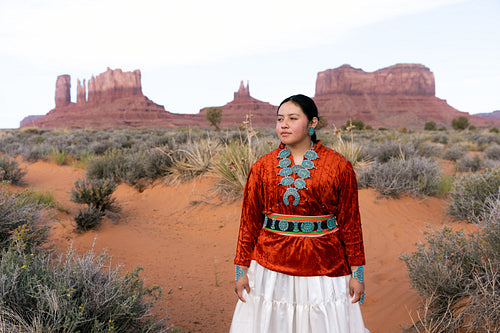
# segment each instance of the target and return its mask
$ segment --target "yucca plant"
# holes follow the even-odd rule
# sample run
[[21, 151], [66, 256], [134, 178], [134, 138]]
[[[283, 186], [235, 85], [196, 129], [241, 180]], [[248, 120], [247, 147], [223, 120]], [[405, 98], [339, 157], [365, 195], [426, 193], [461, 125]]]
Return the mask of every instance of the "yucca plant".
[[251, 116], [247, 116], [246, 120], [242, 125], [246, 133], [246, 139], [228, 143], [219, 153], [216, 160], [213, 164], [212, 170], [219, 179], [216, 184], [217, 192], [225, 197], [230, 197], [234, 199], [239, 198], [243, 193], [250, 168], [260, 157], [272, 149], [273, 142], [264, 143], [257, 139], [257, 132], [253, 129], [251, 121]]
[[182, 148], [169, 152], [171, 154], [172, 162], [171, 166], [167, 168], [168, 178], [168, 182], [175, 183], [179, 183], [190, 180], [208, 172], [209, 172], [212, 164], [212, 160], [218, 148], [218, 143], [208, 139], [195, 142], [191, 141]]
[[359, 144], [355, 142], [353, 135], [353, 129], [356, 127], [351, 124], [346, 130], [350, 134], [351, 138], [350, 140], [344, 140], [341, 135], [342, 129], [334, 129], [334, 135], [336, 138], [332, 146], [333, 149], [345, 157], [352, 165], [355, 170], [365, 167], [371, 164], [372, 160], [368, 157], [364, 156], [363, 147]]

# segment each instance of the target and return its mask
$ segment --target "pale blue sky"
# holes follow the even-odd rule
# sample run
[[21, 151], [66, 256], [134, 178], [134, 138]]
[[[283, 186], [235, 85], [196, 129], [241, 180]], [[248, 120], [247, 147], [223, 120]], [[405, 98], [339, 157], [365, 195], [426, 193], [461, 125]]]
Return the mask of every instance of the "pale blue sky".
[[250, 81], [250, 92], [253, 97], [276, 105], [287, 96], [300, 92], [313, 97], [317, 72], [347, 64], [369, 72], [398, 63], [419, 63], [429, 67], [435, 76], [437, 97], [447, 100], [457, 110], [473, 113], [500, 110], [500, 0], [377, 0], [339, 1], [265, 0], [243, 1], [229, 0], [145, 1], [92, 0], [80, 1], [0, 0], [0, 128], [17, 128], [24, 116], [48, 113], [54, 106], [55, 81], [58, 75], [70, 73], [72, 80], [72, 100], [76, 101], [76, 78], [88, 79], [105, 71], [107, 67], [128, 71], [141, 69], [143, 93], [155, 102], [176, 113], [196, 113], [205, 106], [223, 105], [231, 100], [241, 80]]

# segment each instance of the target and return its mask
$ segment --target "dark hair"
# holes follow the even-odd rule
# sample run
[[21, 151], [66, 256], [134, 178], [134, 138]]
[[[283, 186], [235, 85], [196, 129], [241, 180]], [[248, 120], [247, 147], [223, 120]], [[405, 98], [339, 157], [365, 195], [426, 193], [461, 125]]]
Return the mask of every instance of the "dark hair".
[[[283, 100], [278, 107], [277, 112], [278, 113], [280, 108], [284, 103], [291, 102], [300, 107], [301, 109], [307, 117], [309, 121], [312, 121], [315, 116], [319, 120], [318, 110], [316, 105], [314, 101], [309, 97], [301, 94], [297, 94], [289, 97]], [[311, 137], [311, 139], [315, 144], [318, 140], [315, 132]]]

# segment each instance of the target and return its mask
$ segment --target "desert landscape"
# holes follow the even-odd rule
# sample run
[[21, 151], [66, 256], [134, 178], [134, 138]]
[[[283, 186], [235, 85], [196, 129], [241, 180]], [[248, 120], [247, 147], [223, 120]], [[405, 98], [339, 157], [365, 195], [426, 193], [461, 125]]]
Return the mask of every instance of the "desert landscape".
[[[145, 271], [141, 275], [148, 284], [158, 284], [163, 290], [162, 302], [154, 309], [159, 316], [168, 317], [168, 324], [182, 332], [228, 332], [236, 300], [233, 290], [234, 276], [233, 258], [239, 224], [241, 200], [226, 202], [210, 194], [215, 181], [213, 177], [203, 176], [177, 186], [160, 183], [147, 188], [140, 192], [135, 188], [124, 184], [120, 184], [114, 195], [122, 208], [119, 219], [115, 221], [106, 218], [100, 229], [83, 233], [75, 233], [72, 215], [78, 206], [70, 201], [70, 191], [75, 180], [84, 176], [84, 170], [66, 165], [61, 166], [50, 162], [39, 161], [34, 163], [22, 163], [28, 173], [24, 176], [25, 186], [36, 190], [52, 192], [60, 203], [70, 208], [71, 214], [59, 213], [52, 223], [51, 239], [56, 243], [58, 252], [64, 253], [70, 245], [81, 254], [93, 248], [96, 253], [106, 252], [112, 256], [112, 264], [123, 265], [123, 270], [128, 271], [137, 266], [143, 267]], [[446, 223], [456, 229], [474, 230], [473, 226], [464, 222], [455, 222], [445, 215], [446, 200], [433, 197], [416, 199], [407, 196], [399, 199], [382, 198], [374, 189], [360, 189], [360, 203], [365, 245], [367, 255], [366, 276], [367, 297], [362, 309], [366, 326], [373, 333], [399, 332], [418, 317], [420, 301], [418, 294], [409, 284], [408, 275], [404, 262], [398, 258], [401, 254], [415, 251], [415, 243], [424, 241], [423, 232], [442, 228]], [[453, 170], [453, 166], [447, 165], [448, 172]]]
[[[71, 248], [81, 255], [90, 252], [111, 255], [111, 264], [122, 266], [121, 274], [142, 267], [141, 277], [147, 285], [159, 286], [164, 293], [152, 311], [166, 323], [170, 332], [228, 332], [237, 298], [234, 293], [234, 257], [241, 207], [241, 193], [250, 165], [277, 144], [274, 130], [276, 106], [257, 100], [250, 95], [249, 83], [242, 82], [232, 101], [222, 106], [204, 108], [197, 114], [176, 114], [169, 112], [143, 95], [140, 70], [125, 72], [108, 68], [107, 72], [77, 84], [77, 102], [71, 102], [70, 75], [62, 75], [57, 78], [55, 97], [56, 107], [45, 115], [23, 119], [20, 129], [0, 131], [0, 180], [17, 173], [15, 163], [26, 173], [20, 182], [7, 185], [11, 191], [19, 192], [25, 189], [52, 194], [59, 208], [50, 220], [50, 239], [59, 254], [65, 254]], [[486, 215], [492, 206], [498, 209], [499, 164], [500, 154], [499, 121], [458, 111], [435, 96], [434, 74], [421, 64], [397, 64], [370, 73], [345, 65], [318, 73], [314, 99], [324, 117], [319, 136], [323, 143], [344, 155], [357, 169], [360, 206], [367, 262], [365, 276], [367, 296], [362, 308], [366, 327], [373, 333], [399, 332], [422, 320], [419, 325], [433, 327], [435, 319], [449, 318], [454, 328], [469, 324], [469, 312], [450, 310], [434, 305], [435, 313], [426, 313], [421, 304], [429, 300], [428, 287], [436, 284], [449, 303], [460, 308], [462, 300], [472, 298], [492, 312], [488, 326], [499, 327], [494, 312], [484, 301], [481, 291], [495, 280], [496, 272], [481, 264], [498, 255], [489, 251], [489, 244], [472, 258], [474, 273], [486, 275], [484, 288], [477, 288], [476, 275], [459, 273], [472, 269], [456, 259], [458, 249], [468, 256], [469, 248], [452, 246], [443, 263], [445, 268], [433, 270], [426, 260], [441, 268], [439, 243], [433, 255], [414, 258], [413, 279], [402, 255], [415, 253], [430, 232], [440, 231], [446, 226], [466, 234], [479, 230], [475, 223], [498, 219], [497, 213]], [[75, 182], [85, 178], [107, 189], [122, 211], [108, 215], [101, 211], [88, 209], [85, 214], [72, 196]], [[474, 294], [455, 300], [456, 291], [440, 278], [457, 267], [459, 271], [453, 283], [472, 282]], [[421, 277], [425, 280], [417, 290], [410, 285]], [[95, 224], [82, 233], [80, 222]], [[454, 206], [454, 218], [449, 215], [451, 202]], [[111, 319], [106, 327], [113, 329]]]

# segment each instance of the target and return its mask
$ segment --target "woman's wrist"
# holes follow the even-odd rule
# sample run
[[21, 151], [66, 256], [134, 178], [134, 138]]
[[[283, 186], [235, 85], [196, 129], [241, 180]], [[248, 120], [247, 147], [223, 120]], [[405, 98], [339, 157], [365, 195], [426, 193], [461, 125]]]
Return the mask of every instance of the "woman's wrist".
[[352, 278], [356, 279], [358, 282], [363, 283], [364, 283], [364, 266], [353, 266], [352, 268], [351, 266], [352, 274]]
[[235, 281], [236, 281], [240, 280], [238, 279], [245, 275], [248, 269], [249, 268], [245, 266], [235, 265]]

